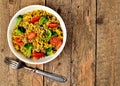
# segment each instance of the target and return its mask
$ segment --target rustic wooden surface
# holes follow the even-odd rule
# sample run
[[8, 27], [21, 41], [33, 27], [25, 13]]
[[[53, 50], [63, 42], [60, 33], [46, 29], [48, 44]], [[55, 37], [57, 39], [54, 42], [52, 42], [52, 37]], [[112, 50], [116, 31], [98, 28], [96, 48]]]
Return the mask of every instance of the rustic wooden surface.
[[120, 47], [120, 0], [98, 0], [97, 3], [97, 35], [97, 47], [96, 70], [96, 85], [99, 86], [120, 86], [120, 49], [119, 51]]
[[[120, 31], [120, 0], [0, 0], [0, 86], [120, 86]], [[7, 28], [10, 20], [15, 13], [20, 9], [24, 7], [30, 5], [34, 5], [32, 4], [37, 4], [49, 6], [50, 7], [57, 11], [61, 16], [65, 22], [68, 34], [67, 41], [66, 45], [62, 53], [54, 60], [44, 65], [32, 65], [26, 64], [29, 65], [29, 66], [45, 70], [51, 72], [59, 74], [67, 77], [68, 81], [65, 83], [60, 83], [47, 78], [42, 76], [43, 75], [38, 75], [31, 72], [23, 69], [17, 70], [15, 70], [7, 66], [4, 62], [4, 59], [7, 55], [8, 57], [16, 59], [16, 58], [12, 53], [9, 48], [7, 41]]]

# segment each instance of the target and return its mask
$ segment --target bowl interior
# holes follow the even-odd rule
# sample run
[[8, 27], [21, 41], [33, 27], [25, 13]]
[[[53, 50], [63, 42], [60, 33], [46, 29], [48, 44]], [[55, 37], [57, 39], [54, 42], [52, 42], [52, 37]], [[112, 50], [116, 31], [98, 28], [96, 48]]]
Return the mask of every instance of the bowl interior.
[[[39, 5], [30, 5], [32, 6], [28, 6], [23, 8], [16, 13], [12, 18], [9, 24], [7, 34], [8, 43], [11, 50], [16, 57], [21, 60], [27, 63], [32, 64], [43, 64], [48, 62], [56, 58], [62, 51], [65, 45], [66, 41], [66, 35], [67, 37], [66, 29], [65, 25], [62, 19], [59, 14], [50, 8], [45, 6]], [[17, 16], [20, 15], [24, 14], [28, 12], [33, 11], [34, 10], [44, 10], [48, 12], [54, 14], [52, 15], [56, 16], [60, 23], [62, 31], [63, 31], [63, 42], [61, 46], [57, 51], [55, 54], [41, 58], [41, 59], [33, 61], [33, 60], [27, 58], [22, 54], [20, 52], [16, 51], [12, 43], [12, 35], [11, 35], [17, 20]]]

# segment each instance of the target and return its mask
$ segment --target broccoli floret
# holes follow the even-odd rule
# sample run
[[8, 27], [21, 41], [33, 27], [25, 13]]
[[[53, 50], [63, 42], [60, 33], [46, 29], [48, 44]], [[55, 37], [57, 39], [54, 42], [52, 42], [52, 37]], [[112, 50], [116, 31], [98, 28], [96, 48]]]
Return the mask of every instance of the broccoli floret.
[[52, 47], [50, 47], [46, 49], [47, 55], [49, 55], [53, 54], [53, 52]]
[[18, 26], [18, 30], [22, 32], [23, 33], [25, 33], [26, 29], [24, 27]]
[[52, 34], [51, 30], [48, 29], [46, 32], [47, 37], [41, 39], [44, 40], [49, 40], [50, 39]]
[[17, 19], [18, 18], [23, 18], [23, 15], [18, 15]]
[[31, 51], [33, 47], [34, 46], [30, 43], [26, 43], [24, 46], [24, 48], [26, 51], [27, 57], [30, 57], [31, 55]]
[[22, 33], [20, 32], [22, 31], [18, 30], [18, 27], [15, 31], [16, 35], [18, 35]]
[[16, 25], [18, 26], [20, 23], [23, 17], [24, 16], [20, 15], [17, 17], [17, 21]]
[[42, 25], [45, 24], [48, 20], [47, 16], [44, 16], [40, 18], [39, 23], [40, 26], [44, 26]]
[[24, 27], [18, 26], [16, 30], [15, 29], [16, 35], [18, 35], [26, 32], [26, 29]]
[[59, 35], [57, 33], [52, 31], [52, 37], [57, 36]]

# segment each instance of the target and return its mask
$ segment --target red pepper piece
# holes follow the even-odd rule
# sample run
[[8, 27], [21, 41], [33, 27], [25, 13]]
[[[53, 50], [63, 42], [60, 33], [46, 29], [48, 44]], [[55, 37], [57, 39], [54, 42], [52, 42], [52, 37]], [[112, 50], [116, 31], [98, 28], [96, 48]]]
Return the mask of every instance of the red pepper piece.
[[38, 16], [33, 18], [29, 21], [32, 23], [33, 23], [39, 20], [40, 18], [40, 16]]

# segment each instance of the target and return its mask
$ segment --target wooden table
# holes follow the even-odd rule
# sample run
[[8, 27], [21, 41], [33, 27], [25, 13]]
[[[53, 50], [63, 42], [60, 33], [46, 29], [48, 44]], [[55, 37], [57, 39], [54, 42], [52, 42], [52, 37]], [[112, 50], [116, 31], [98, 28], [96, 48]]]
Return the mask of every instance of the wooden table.
[[[0, 0], [0, 86], [120, 86], [120, 0]], [[59, 74], [67, 77], [68, 81], [66, 83], [62, 83], [56, 82], [41, 75], [34, 74], [34, 73], [27, 70], [22, 69], [18, 70], [15, 70], [7, 66], [4, 62], [4, 58], [7, 56], [11, 58], [16, 58], [12, 53], [9, 48], [7, 41], [7, 28], [10, 20], [13, 15], [20, 9], [24, 7], [30, 5], [34, 5], [32, 4], [37, 4], [49, 6], [50, 7], [57, 11], [61, 16], [65, 22], [67, 29], [68, 36], [66, 45], [62, 53], [56, 59], [49, 63], [42, 65], [28, 65], [32, 67], [38, 68], [47, 71]]]

